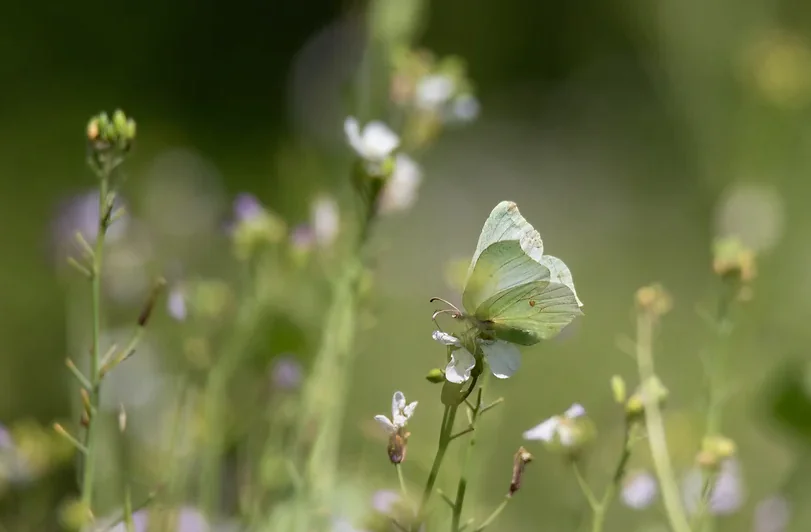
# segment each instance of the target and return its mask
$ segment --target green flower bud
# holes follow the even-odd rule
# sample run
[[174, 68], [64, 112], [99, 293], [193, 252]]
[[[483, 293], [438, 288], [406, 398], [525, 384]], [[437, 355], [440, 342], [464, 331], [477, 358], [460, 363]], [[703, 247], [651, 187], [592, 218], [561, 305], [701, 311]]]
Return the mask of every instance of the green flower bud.
[[430, 370], [426, 376], [426, 380], [432, 383], [441, 383], [445, 381], [445, 374], [443, 370], [438, 368], [435, 368]]
[[637, 388], [636, 392], [629, 398], [626, 404], [626, 414], [631, 418], [639, 417], [644, 414], [645, 400], [649, 395], [652, 400], [661, 406], [666, 400], [669, 393], [667, 389], [655, 375], [647, 382], [645, 386], [641, 385]]
[[59, 520], [64, 527], [69, 530], [80, 530], [84, 528], [93, 521], [93, 515], [91, 510], [87, 505], [76, 499], [70, 499], [65, 501], [60, 505], [59, 514]]
[[611, 386], [615, 402], [619, 404], [624, 404], [626, 400], [626, 387], [625, 382], [620, 375], [614, 375], [611, 379]]

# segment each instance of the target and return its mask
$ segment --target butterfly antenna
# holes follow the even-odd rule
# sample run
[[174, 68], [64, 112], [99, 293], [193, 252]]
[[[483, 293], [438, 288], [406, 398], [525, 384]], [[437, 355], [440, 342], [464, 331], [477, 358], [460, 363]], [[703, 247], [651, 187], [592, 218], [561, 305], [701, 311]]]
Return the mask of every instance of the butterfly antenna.
[[432, 302], [438, 301], [442, 302], [452, 308], [457, 314], [461, 316], [463, 314], [461, 310], [459, 309], [454, 305], [448, 301], [444, 299], [438, 297], [434, 297], [429, 300], [429, 302], [434, 303]]
[[440, 325], [438, 324], [437, 319], [438, 316], [445, 313], [450, 314], [452, 318], [456, 319], [460, 317], [460, 314], [456, 310], [452, 309], [442, 309], [434, 312], [432, 316], [432, 320], [436, 326], [439, 330], [444, 332]]

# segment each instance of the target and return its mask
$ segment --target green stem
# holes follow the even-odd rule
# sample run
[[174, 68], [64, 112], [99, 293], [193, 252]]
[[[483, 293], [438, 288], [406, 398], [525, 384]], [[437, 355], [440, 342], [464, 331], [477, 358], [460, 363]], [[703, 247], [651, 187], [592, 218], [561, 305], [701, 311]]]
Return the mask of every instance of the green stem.
[[[461, 467], [461, 473], [458, 485], [453, 512], [452, 521], [451, 532], [458, 532], [460, 527], [461, 517], [466, 491], [468, 481], [467, 476], [467, 465], [472, 455], [476, 442], [475, 432], [468, 441], [468, 445], [465, 451]], [[471, 431], [475, 431], [475, 425], [481, 412], [482, 404], [483, 384], [478, 389], [476, 402], [470, 417], [470, 427]]]
[[588, 484], [581, 472], [576, 460], [572, 460], [572, 468], [580, 489], [587, 501], [592, 512], [595, 513], [599, 510], [600, 504], [591, 488]]
[[442, 463], [449, 444], [456, 414], [458, 409], [458, 405], [446, 405], [445, 408], [441, 425], [437, 450], [423, 493], [419, 508], [417, 512], [418, 517], [415, 523], [412, 527], [412, 532], [416, 532], [424, 520], [428, 501], [429, 501]]
[[[643, 393], [644, 411], [649, 443], [654, 465], [661, 488], [664, 503], [668, 520], [674, 532], [690, 532], [691, 530], [681, 502], [668, 452], [666, 439], [662, 416], [657, 400], [649, 393]], [[641, 384], [644, 389], [655, 375], [654, 371], [652, 347], [653, 323], [653, 317], [645, 311], [640, 311], [637, 318], [637, 360]]]
[[[92, 386], [90, 390], [90, 402], [93, 411], [98, 412], [100, 398], [101, 378], [100, 366], [101, 354], [100, 342], [101, 330], [101, 287], [104, 241], [108, 223], [107, 198], [109, 191], [110, 167], [106, 163], [100, 178], [99, 203], [99, 216], [97, 233], [92, 260], [92, 349], [90, 365], [90, 379]], [[88, 424], [85, 436], [84, 446], [87, 450], [84, 459], [84, 465], [82, 478], [81, 501], [85, 508], [92, 511], [95, 468], [96, 424], [95, 416], [88, 414]]]
[[487, 526], [491, 525], [500, 514], [504, 510], [511, 499], [512, 498], [508, 496], [506, 496], [499, 505], [479, 526], [474, 529], [474, 532], [480, 532], [484, 530]]
[[[722, 425], [724, 380], [727, 358], [727, 342], [732, 330], [732, 323], [730, 317], [731, 306], [735, 293], [734, 288], [724, 283], [719, 301], [715, 327], [716, 337], [708, 379], [707, 398], [708, 402], [704, 437], [710, 437], [720, 434]], [[698, 531], [705, 530], [709, 532], [714, 531], [714, 521], [708, 510], [715, 480], [715, 474], [705, 468], [701, 468], [702, 489], [693, 522], [694, 529]]]
[[404, 498], [408, 498], [408, 492], [407, 487], [405, 482], [401, 463], [396, 463], [395, 467], [397, 471], [400, 487]]

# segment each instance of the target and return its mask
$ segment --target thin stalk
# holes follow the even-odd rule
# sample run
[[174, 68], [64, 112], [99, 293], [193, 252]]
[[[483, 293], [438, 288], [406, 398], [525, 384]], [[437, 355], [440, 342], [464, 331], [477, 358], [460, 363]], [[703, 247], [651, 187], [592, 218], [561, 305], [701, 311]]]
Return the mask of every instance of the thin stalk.
[[402, 465], [403, 464], [399, 463], [395, 465], [397, 472], [398, 478], [401, 490], [404, 498], [408, 498], [408, 492], [403, 473], [402, 469]]
[[479, 526], [474, 529], [474, 532], [479, 532], [483, 531], [486, 527], [493, 523], [495, 520], [506, 507], [511, 499], [512, 498], [508, 496], [506, 496], [499, 505]]
[[456, 414], [458, 409], [458, 405], [447, 405], [446, 404], [440, 429], [439, 441], [431, 470], [428, 477], [417, 514], [418, 518], [412, 528], [412, 532], [419, 530], [420, 525], [424, 520], [427, 504], [430, 499], [442, 463], [449, 444]]
[[[643, 393], [645, 419], [650, 447], [655, 469], [658, 477], [668, 520], [674, 532], [692, 532], [681, 502], [668, 452], [662, 416], [658, 403], [651, 393]], [[639, 311], [637, 319], [637, 336], [636, 351], [640, 380], [643, 387], [655, 376], [652, 351], [653, 317], [645, 311]]]
[[[708, 401], [704, 437], [710, 437], [720, 434], [722, 425], [724, 381], [727, 359], [727, 343], [732, 330], [732, 322], [730, 318], [731, 305], [734, 294], [725, 283], [722, 288], [724, 292], [720, 296], [715, 326], [715, 345], [711, 355], [712, 359], [708, 377], [707, 400]], [[716, 474], [701, 467], [702, 490], [693, 522], [694, 530], [712, 532], [714, 528], [714, 521], [708, 511]]]
[[[452, 519], [451, 532], [458, 532], [461, 521], [461, 515], [465, 498], [467, 485], [468, 481], [467, 476], [467, 465], [472, 455], [476, 442], [475, 431], [468, 441], [468, 445], [465, 451], [461, 466], [461, 473], [457, 488], [457, 492], [455, 502]], [[470, 429], [475, 430], [475, 426], [480, 414], [482, 403], [483, 385], [478, 389], [476, 402], [470, 417]]]
[[[92, 386], [90, 393], [90, 399], [91, 409], [98, 412], [100, 398], [101, 378], [100, 366], [101, 356], [100, 338], [101, 334], [101, 288], [104, 242], [108, 222], [107, 203], [107, 198], [109, 191], [110, 168], [109, 164], [105, 164], [100, 180], [99, 201], [99, 214], [98, 227], [92, 262], [92, 349], [90, 365], [90, 379]], [[87, 509], [92, 510], [95, 469], [96, 423], [95, 416], [89, 415], [84, 445], [87, 450], [84, 457], [84, 465], [82, 479], [81, 502]]]

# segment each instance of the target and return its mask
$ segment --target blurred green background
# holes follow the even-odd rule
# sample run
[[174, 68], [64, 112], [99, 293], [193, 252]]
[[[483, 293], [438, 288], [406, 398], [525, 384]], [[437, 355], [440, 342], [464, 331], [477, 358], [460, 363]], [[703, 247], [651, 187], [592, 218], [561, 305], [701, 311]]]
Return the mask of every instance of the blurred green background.
[[[743, 309], [733, 336], [724, 432], [738, 443], [747, 502], [737, 514], [720, 519], [719, 530], [750, 530], [755, 503], [777, 492], [803, 463], [811, 410], [804, 409], [805, 385], [789, 400], [790, 422], [776, 420], [771, 400], [787, 383], [779, 369], [791, 359], [805, 372], [811, 280], [809, 153], [811, 138], [811, 5], [800, 1], [700, 2], [696, 0], [540, 2], [515, 0], [487, 3], [441, 0], [424, 5], [418, 45], [465, 58], [483, 110], [477, 122], [463, 129], [445, 132], [423, 160], [425, 181], [413, 211], [384, 221], [376, 230], [382, 247], [372, 299], [358, 341], [359, 354], [342, 441], [343, 471], [367, 479], [369, 489], [395, 488], [396, 480], [381, 442], [364, 428], [375, 414], [387, 412], [395, 388], [421, 403], [412, 422], [406, 478], [419, 486], [430, 468], [441, 414], [438, 388], [423, 379], [429, 369], [443, 364], [443, 350], [431, 340], [431, 296], [460, 299], [446, 275], [449, 261], [469, 258], [484, 219], [499, 199], [516, 200], [526, 218], [538, 228], [550, 253], [563, 258], [573, 271], [586, 314], [557, 340], [524, 350], [523, 367], [511, 380], [492, 383], [489, 393], [507, 402], [482, 423], [469, 512], [481, 519], [504, 494], [522, 432], [577, 401], [585, 406], [601, 431], [589, 458], [589, 476], [598, 488], [607, 481], [621, 442], [622, 413], [612, 401], [609, 380], [614, 373], [635, 384], [635, 363], [617, 347], [617, 337], [633, 334], [632, 296], [637, 287], [659, 280], [672, 292], [675, 306], [657, 339], [657, 371], [671, 392], [666, 414], [672, 455], [680, 473], [690, 467], [701, 438], [703, 377], [700, 353], [711, 341], [711, 333], [695, 311], [698, 304], [711, 309], [718, 291], [711, 269], [711, 241], [720, 233], [736, 233], [761, 253], [753, 300]], [[0, 175], [6, 192], [0, 199], [0, 239], [5, 249], [0, 267], [0, 419], [5, 425], [75, 418], [75, 389], [62, 361], [81, 341], [86, 287], [55, 263], [53, 230], [61, 200], [95, 185], [85, 166], [84, 126], [91, 114], [121, 106], [138, 121], [138, 141], [124, 191], [133, 213], [163, 236], [120, 258], [132, 295], [109, 305], [110, 323], [128, 324], [145, 291], [144, 272], [177, 277], [218, 274], [225, 243], [211, 237], [237, 192], [250, 191], [293, 224], [307, 219], [310, 199], [326, 191], [351, 208], [341, 123], [356, 110], [345, 95], [363, 47], [361, 4], [333, 2], [140, 2], [26, 3], [10, 0], [0, 21]], [[584, 511], [583, 499], [561, 458], [529, 443], [535, 458], [521, 490], [497, 523], [496, 530], [576, 530]], [[53, 468], [35, 484], [5, 493], [0, 521], [9, 530], [52, 530], [55, 506], [75, 489], [72, 463]], [[292, 350], [307, 365], [318, 343], [318, 331], [279, 326], [260, 339], [267, 358]], [[618, 505], [611, 510], [607, 530], [652, 530], [664, 521], [659, 510], [635, 512]], [[799, 507], [811, 496], [811, 482], [804, 478], [789, 485], [796, 512], [792, 530], [808, 530], [811, 520]], [[448, 492], [457, 478], [455, 447], [439, 483]], [[174, 340], [155, 341], [158, 367], [168, 361]], [[134, 374], [118, 389], [142, 391], [150, 385]], [[160, 316], [153, 335], [172, 335], [173, 322]], [[633, 467], [651, 467], [644, 451], [632, 460]], [[138, 261], [139, 250], [148, 250], [148, 265]]]

